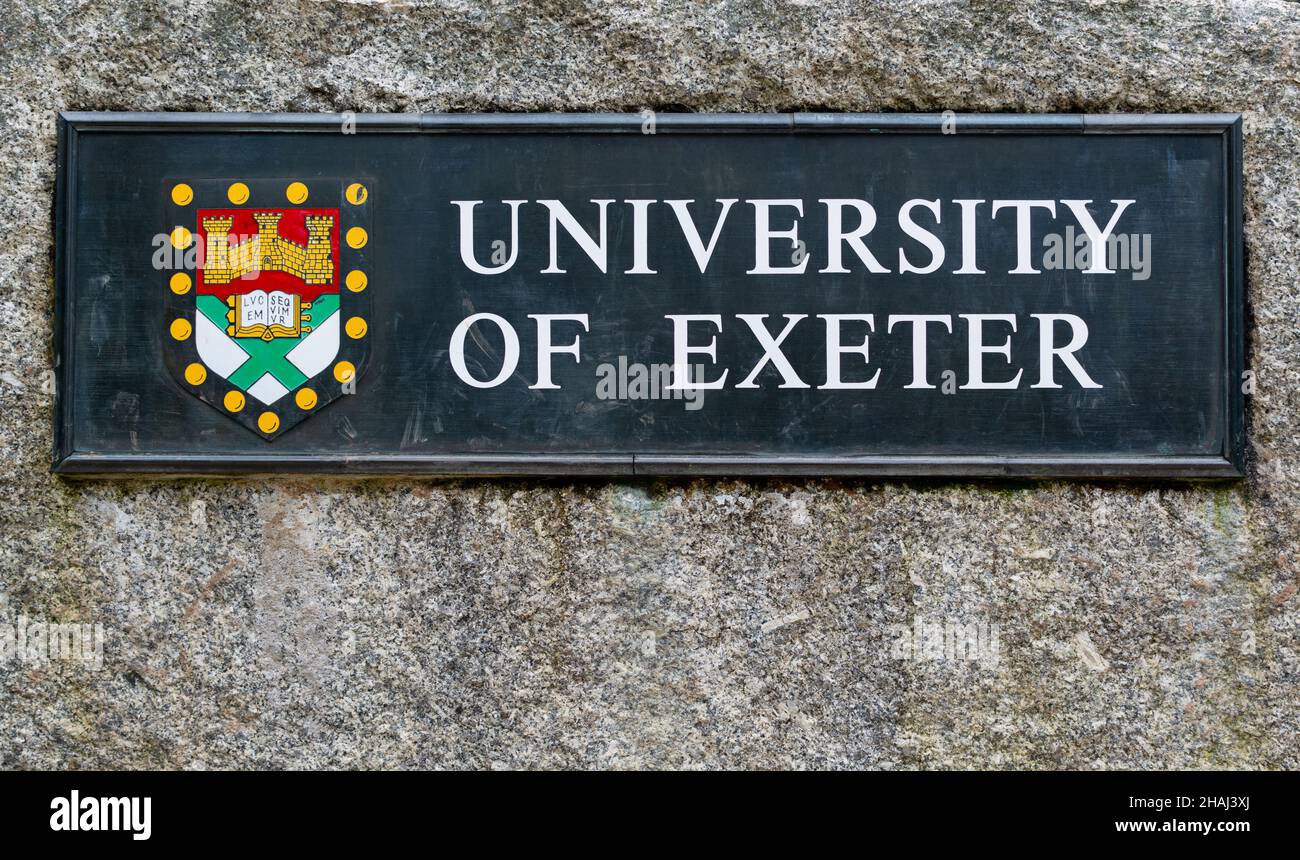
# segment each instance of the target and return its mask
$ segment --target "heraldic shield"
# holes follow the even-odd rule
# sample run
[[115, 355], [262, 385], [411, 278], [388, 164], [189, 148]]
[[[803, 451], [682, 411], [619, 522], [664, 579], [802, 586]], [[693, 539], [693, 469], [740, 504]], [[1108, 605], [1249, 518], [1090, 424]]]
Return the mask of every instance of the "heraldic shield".
[[270, 442], [340, 397], [354, 392], [369, 355], [370, 294], [367, 261], [370, 244], [370, 193], [367, 182], [345, 179], [241, 179], [203, 180], [180, 178], [165, 182], [168, 248], [176, 264], [165, 268], [165, 331], [162, 338], [168, 367], [181, 387]]

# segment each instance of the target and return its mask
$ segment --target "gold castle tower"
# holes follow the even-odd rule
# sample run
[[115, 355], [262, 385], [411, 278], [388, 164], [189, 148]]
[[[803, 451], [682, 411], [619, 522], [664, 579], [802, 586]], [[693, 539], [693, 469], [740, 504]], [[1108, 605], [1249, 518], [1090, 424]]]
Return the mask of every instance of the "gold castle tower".
[[229, 233], [234, 219], [229, 216], [204, 217], [202, 222], [207, 234], [203, 272], [205, 282], [211, 284], [226, 284], [243, 277], [264, 271], [284, 272], [299, 277], [308, 285], [329, 284], [334, 276], [331, 242], [331, 229], [335, 219], [329, 215], [305, 216], [308, 237], [306, 246], [298, 244], [279, 236], [279, 223], [283, 212], [253, 212], [258, 228], [258, 234], [232, 246]]

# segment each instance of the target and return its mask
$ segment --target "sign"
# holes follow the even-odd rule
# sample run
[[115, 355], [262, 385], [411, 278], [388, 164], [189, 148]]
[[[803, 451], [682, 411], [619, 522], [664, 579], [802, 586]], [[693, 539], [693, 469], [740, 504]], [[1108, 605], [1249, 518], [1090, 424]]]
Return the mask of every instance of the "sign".
[[151, 473], [994, 475], [1240, 477], [1244, 463], [1240, 120], [1237, 116], [665, 115], [363, 115], [66, 114], [61, 124], [57, 202], [57, 385], [54, 471], [66, 474]]

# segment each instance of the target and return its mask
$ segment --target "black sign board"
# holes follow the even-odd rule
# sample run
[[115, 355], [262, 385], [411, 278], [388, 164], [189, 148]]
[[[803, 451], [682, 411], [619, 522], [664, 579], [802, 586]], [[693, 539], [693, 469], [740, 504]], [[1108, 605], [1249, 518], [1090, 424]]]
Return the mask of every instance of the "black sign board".
[[1240, 119], [1235, 116], [663, 115], [360, 115], [66, 114], [61, 125], [57, 201], [57, 407], [54, 469], [60, 473], [759, 474], [985, 475], [1236, 477], [1244, 466]]

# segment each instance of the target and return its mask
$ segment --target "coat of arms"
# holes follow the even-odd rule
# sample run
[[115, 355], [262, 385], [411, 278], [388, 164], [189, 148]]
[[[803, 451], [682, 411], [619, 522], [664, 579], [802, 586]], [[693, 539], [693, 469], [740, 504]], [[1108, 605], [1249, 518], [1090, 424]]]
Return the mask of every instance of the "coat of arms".
[[364, 183], [344, 180], [248, 180], [174, 181], [166, 183], [169, 241], [183, 263], [167, 272], [164, 289], [167, 363], [181, 387], [271, 441], [342, 395], [353, 393], [368, 354], [370, 308], [367, 250], [370, 241], [369, 192]]

